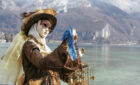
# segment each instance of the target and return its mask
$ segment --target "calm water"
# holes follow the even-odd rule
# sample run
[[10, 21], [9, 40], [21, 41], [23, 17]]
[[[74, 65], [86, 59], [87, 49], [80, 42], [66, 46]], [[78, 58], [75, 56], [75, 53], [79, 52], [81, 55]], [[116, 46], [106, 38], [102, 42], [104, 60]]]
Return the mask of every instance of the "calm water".
[[[82, 61], [87, 63], [91, 66], [92, 66], [94, 70], [94, 74], [96, 77], [94, 83], [94, 85], [140, 85], [140, 47], [136, 46], [118, 46], [100, 45], [81, 45], [79, 46], [85, 49], [85, 54], [83, 58], [82, 57]], [[0, 44], [0, 56], [2, 56], [9, 45], [10, 44]], [[53, 49], [58, 45], [47, 44]]]

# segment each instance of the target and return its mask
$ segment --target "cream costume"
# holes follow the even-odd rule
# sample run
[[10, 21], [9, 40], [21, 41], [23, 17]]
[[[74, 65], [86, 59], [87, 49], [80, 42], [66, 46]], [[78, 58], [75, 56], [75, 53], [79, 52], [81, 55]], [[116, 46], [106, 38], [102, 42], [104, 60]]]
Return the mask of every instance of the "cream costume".
[[6, 52], [3, 59], [0, 61], [0, 84], [15, 84], [19, 77], [22, 72], [21, 59], [20, 57], [23, 44], [25, 43], [26, 39], [24, 39], [23, 34], [21, 31], [20, 33], [18, 33], [15, 37], [13, 41]]

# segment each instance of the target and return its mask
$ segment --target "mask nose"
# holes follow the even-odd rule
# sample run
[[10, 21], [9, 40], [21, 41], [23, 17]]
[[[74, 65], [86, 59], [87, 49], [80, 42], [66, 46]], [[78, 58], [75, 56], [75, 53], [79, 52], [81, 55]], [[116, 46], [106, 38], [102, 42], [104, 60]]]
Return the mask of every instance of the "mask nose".
[[47, 31], [49, 31], [49, 28], [44, 29]]
[[45, 28], [44, 30], [48, 35], [50, 32], [49, 28]]
[[46, 28], [45, 30], [46, 32], [50, 32], [49, 28]]

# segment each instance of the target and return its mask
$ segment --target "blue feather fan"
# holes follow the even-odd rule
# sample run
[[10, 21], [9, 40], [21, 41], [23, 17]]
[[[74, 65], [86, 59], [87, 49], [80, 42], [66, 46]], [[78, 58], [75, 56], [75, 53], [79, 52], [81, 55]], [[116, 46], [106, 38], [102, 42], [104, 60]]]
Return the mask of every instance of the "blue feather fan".
[[68, 31], [67, 29], [65, 32], [64, 32], [62, 40], [66, 39], [68, 41], [69, 51], [71, 58], [73, 61], [77, 58], [77, 54], [74, 43], [73, 34], [73, 29], [71, 25]]

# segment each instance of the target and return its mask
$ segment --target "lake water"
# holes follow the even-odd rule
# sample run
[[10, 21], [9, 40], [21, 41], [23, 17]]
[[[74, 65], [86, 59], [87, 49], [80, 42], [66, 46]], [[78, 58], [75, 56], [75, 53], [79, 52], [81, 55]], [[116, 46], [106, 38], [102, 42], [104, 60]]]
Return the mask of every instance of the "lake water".
[[[82, 57], [82, 61], [88, 63], [94, 70], [93, 69], [94, 74], [96, 77], [94, 81], [94, 85], [140, 85], [140, 47], [138, 46], [121, 46], [103, 45], [79, 45], [79, 47], [81, 47], [85, 49], [85, 54], [83, 58]], [[0, 56], [2, 56], [9, 45], [10, 44], [0, 44]], [[57, 43], [56, 45], [48, 44], [52, 49], [56, 48], [57, 47]]]

